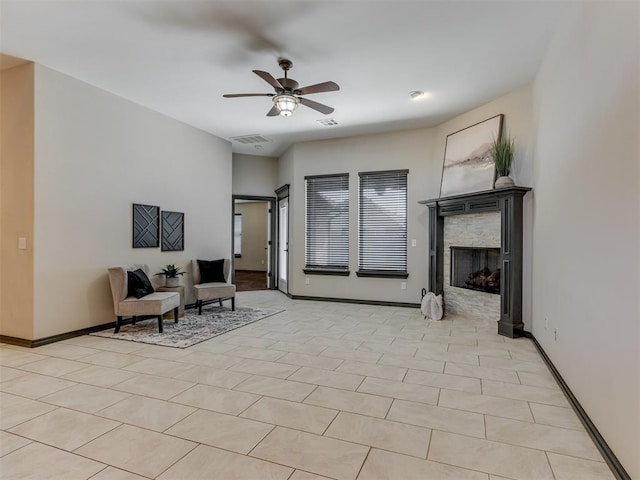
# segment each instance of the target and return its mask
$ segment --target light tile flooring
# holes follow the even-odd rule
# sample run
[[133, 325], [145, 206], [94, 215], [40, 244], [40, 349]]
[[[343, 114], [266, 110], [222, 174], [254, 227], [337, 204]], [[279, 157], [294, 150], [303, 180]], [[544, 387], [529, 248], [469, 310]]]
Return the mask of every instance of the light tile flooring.
[[498, 337], [495, 326], [460, 318], [427, 323], [415, 309], [290, 300], [278, 292], [240, 292], [237, 302], [242, 305], [284, 308], [284, 312], [184, 350], [88, 336], [84, 336], [33, 349], [0, 345], [0, 478], [124, 480], [146, 478], [173, 479], [272, 480], [470, 479], [561, 480], [614, 478], [529, 340]]

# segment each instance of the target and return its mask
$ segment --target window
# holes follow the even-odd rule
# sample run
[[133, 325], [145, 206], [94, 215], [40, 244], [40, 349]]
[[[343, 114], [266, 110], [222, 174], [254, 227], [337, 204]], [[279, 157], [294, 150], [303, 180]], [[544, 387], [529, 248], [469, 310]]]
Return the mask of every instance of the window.
[[349, 174], [332, 175], [305, 177], [306, 198], [305, 251], [305, 273], [317, 273], [343, 275], [348, 275], [349, 247]]
[[395, 171], [365, 172], [359, 174], [359, 267], [358, 276], [390, 277], [401, 278], [408, 278], [407, 267], [407, 182], [408, 170], [397, 170]]

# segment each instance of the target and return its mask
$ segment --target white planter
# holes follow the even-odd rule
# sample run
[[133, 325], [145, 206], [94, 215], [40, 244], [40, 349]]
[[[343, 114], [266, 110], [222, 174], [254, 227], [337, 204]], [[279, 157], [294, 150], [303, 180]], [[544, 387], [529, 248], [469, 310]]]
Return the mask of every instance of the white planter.
[[501, 176], [496, 179], [494, 186], [494, 188], [501, 188], [513, 186], [515, 185], [514, 181], [511, 177], [507, 176]]
[[179, 278], [177, 277], [166, 277], [165, 287], [175, 287], [179, 286]]

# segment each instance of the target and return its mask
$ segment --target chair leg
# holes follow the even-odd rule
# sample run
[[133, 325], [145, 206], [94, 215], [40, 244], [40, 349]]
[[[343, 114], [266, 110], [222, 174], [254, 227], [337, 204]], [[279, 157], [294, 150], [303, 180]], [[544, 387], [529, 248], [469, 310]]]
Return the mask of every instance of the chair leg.
[[221, 297], [218, 301], [219, 301], [219, 306], [222, 307], [223, 305]]
[[116, 324], [115, 328], [114, 333], [118, 333], [120, 330], [121, 325], [122, 321], [122, 316], [117, 316]]
[[163, 317], [164, 316], [160, 315], [156, 318], [158, 318], [158, 325], [159, 333], [163, 333]]
[[232, 307], [232, 311], [235, 311], [235, 297], [232, 297], [231, 300]]
[[178, 324], [179, 311], [179, 307], [175, 307], [173, 310], [174, 314], [174, 323]]
[[202, 315], [202, 300], [198, 300], [197, 302], [198, 308], [198, 315]]

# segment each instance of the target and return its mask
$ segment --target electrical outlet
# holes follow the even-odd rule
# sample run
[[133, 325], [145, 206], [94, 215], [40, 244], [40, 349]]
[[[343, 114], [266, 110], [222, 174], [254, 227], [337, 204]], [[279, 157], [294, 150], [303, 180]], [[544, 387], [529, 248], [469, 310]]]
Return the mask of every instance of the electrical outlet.
[[305, 277], [305, 285], [309, 285], [310, 283], [310, 279], [309, 277]]
[[545, 317], [545, 327], [544, 325], [545, 330], [548, 330], [549, 322], [547, 317]]
[[407, 283], [405, 282], [401, 282], [401, 290], [406, 290], [407, 286]]
[[22, 250], [26, 250], [27, 248], [27, 241], [26, 237], [18, 237], [18, 249]]
[[261, 260], [261, 264], [264, 265], [265, 263], [265, 261], [263, 260]]
[[411, 245], [412, 247], [416, 247], [417, 246], [417, 242], [416, 239], [412, 239], [411, 241]]
[[554, 331], [554, 341], [557, 341], [558, 339], [558, 328], [555, 328]]

